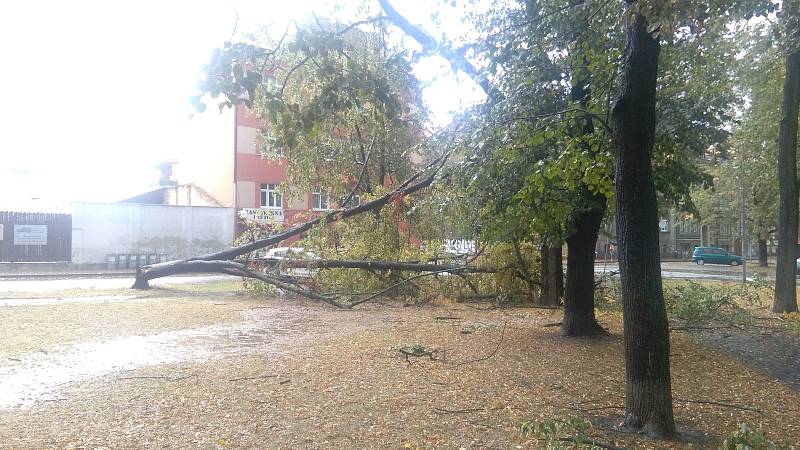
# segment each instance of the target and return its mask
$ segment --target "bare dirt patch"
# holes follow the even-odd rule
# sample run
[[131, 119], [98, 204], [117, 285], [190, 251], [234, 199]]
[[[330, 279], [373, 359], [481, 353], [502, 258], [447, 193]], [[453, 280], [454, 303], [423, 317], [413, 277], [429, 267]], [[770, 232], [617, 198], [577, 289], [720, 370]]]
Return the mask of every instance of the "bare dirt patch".
[[[270, 333], [282, 338], [243, 354], [228, 353], [204, 362], [165, 364], [112, 374], [63, 389], [56, 401], [0, 411], [0, 435], [10, 448], [72, 447], [259, 448], [515, 448], [535, 448], [537, 443], [519, 434], [519, 422], [545, 415], [578, 415], [593, 420], [595, 438], [621, 446], [636, 444], [643, 448], [709, 447], [745, 421], [788, 443], [800, 442], [799, 393], [746, 366], [683, 335], [673, 334], [672, 355], [676, 419], [683, 434], [681, 442], [664, 443], [617, 431], [624, 405], [624, 377], [620, 317], [610, 313], [600, 318], [613, 334], [603, 339], [578, 340], [559, 337], [557, 328], [545, 326], [560, 319], [560, 313], [523, 308], [480, 311], [466, 307], [403, 307], [396, 305], [370, 305], [355, 311], [341, 311], [301, 301], [266, 300], [253, 307], [253, 299], [234, 297], [224, 300], [251, 314], [264, 314], [284, 324]], [[398, 350], [416, 347], [432, 354], [408, 357]], [[231, 336], [229, 346], [244, 345], [252, 336]], [[190, 314], [191, 302], [174, 314]]]

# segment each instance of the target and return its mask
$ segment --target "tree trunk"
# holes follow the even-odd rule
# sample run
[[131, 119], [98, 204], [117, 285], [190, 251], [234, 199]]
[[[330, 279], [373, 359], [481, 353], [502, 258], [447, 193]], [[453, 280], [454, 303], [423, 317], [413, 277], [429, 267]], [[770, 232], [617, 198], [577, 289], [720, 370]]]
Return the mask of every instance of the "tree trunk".
[[563, 298], [565, 290], [564, 281], [563, 254], [562, 247], [563, 246], [559, 246], [551, 251], [554, 252], [551, 254], [552, 262], [555, 266], [555, 273], [557, 286], [557, 290], [559, 298]]
[[658, 40], [647, 32], [647, 19], [641, 15], [632, 13], [628, 20], [623, 75], [619, 94], [612, 110], [613, 139], [616, 149], [616, 207], [624, 328], [626, 379], [626, 426], [661, 437], [671, 437], [675, 432], [672, 401], [669, 359], [669, 332], [661, 281], [660, 268], [657, 201], [652, 177], [651, 154], [655, 137], [655, 111], [657, 70], [660, 47]]
[[602, 208], [579, 213], [575, 225], [576, 231], [566, 239], [568, 249], [566, 285], [564, 299], [564, 318], [561, 332], [565, 336], [592, 336], [605, 333], [596, 320], [594, 295], [595, 291], [594, 264], [595, 260], [595, 247], [604, 212]]
[[797, 153], [798, 109], [800, 105], [800, 49], [789, 54], [786, 61], [786, 72], [783, 91], [783, 105], [779, 132], [778, 159], [779, 203], [778, 240], [775, 289], [773, 311], [780, 313], [797, 311], [795, 248], [798, 234], [798, 204]]
[[758, 259], [759, 267], [768, 267], [768, 258], [767, 239], [758, 239]]
[[561, 260], [561, 246], [556, 247], [543, 244], [541, 247], [541, 291], [539, 299], [539, 304], [543, 306], [549, 306], [556, 307], [560, 305], [561, 291], [563, 288], [563, 276]]

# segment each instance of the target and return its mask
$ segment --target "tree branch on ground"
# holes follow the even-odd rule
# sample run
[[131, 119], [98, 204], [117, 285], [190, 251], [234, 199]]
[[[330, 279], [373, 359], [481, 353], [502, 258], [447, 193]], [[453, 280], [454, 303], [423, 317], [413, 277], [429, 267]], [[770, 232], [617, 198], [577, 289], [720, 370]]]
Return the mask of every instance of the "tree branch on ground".
[[[347, 209], [338, 209], [293, 227], [282, 232], [216, 253], [208, 254], [185, 260], [177, 260], [140, 267], [137, 271], [135, 281], [132, 288], [139, 289], [149, 289], [149, 280], [177, 274], [194, 273], [208, 273], [212, 272], [223, 273], [223, 269], [230, 270], [242, 270], [240, 266], [220, 265], [220, 261], [230, 261], [247, 254], [279, 243], [287, 239], [305, 232], [321, 223], [337, 221], [370, 211], [378, 211], [397, 197], [401, 195], [408, 195], [426, 188], [432, 184], [438, 172], [447, 160], [449, 154], [445, 153], [434, 160], [422, 170], [414, 174], [390, 192], [372, 201]], [[213, 264], [205, 264], [201, 262], [213, 262]], [[427, 171], [431, 173], [422, 178]]]

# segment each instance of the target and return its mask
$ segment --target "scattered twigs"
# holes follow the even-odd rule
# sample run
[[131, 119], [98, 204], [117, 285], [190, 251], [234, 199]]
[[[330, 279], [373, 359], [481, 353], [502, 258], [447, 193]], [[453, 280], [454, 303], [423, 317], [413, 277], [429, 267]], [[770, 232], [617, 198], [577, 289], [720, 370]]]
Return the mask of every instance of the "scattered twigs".
[[703, 330], [715, 330], [730, 329], [735, 327], [732, 325], [728, 325], [724, 326], [676, 326], [670, 327], [670, 331], [682, 331]]
[[132, 380], [161, 380], [171, 382], [183, 381], [184, 380], [194, 378], [199, 380], [199, 377], [195, 374], [191, 374], [193, 375], [188, 375], [176, 377], [170, 377], [165, 375], [143, 376], [133, 376], [117, 377], [115, 380], [117, 381]]
[[244, 377], [229, 379], [229, 381], [233, 382], [240, 381], [244, 381], [257, 380], [269, 378], [277, 378], [278, 376], [279, 375], [267, 374], [269, 375], [264, 375], [252, 377]]
[[410, 366], [411, 362], [411, 358], [417, 358], [426, 356], [432, 361], [436, 361], [441, 359], [438, 356], [439, 349], [427, 348], [420, 345], [412, 345], [399, 348], [398, 351], [405, 359]]
[[[393, 284], [386, 288], [364, 298], [350, 303], [350, 307], [355, 306], [366, 302], [384, 294], [412, 280], [441, 273], [449, 272], [453, 272], [454, 270], [453, 268], [444, 269], [420, 274], [406, 279], [401, 282]], [[454, 269], [459, 270], [461, 269]]]
[[608, 280], [614, 277], [620, 273], [617, 269], [616, 271], [612, 271], [606, 272], [599, 277], [600, 278], [596, 280], [594, 286], [596, 290], [599, 287]]
[[675, 398], [675, 401], [680, 402], [687, 403], [706, 404], [720, 406], [728, 408], [760, 413], [764, 413], [762, 409], [755, 407], [740, 405], [733, 404], [724, 402], [713, 401], [709, 400], [699, 400], [685, 399]]
[[435, 407], [433, 409], [436, 413], [441, 414], [460, 414], [478, 412], [496, 411], [500, 410], [509, 409], [509, 405], [504, 407], [496, 407], [488, 408], [484, 407], [480, 408], [451, 409]]
[[295, 286], [281, 281], [275, 278], [256, 272], [245, 269], [231, 270], [233, 269], [226, 269], [221, 273], [255, 279], [267, 283], [286, 291], [290, 292], [312, 299], [322, 301], [337, 307], [346, 309], [351, 307], [352, 305], [338, 301], [337, 298], [319, 294], [312, 291]]
[[505, 333], [507, 325], [507, 322], [504, 322], [500, 338], [497, 343], [495, 347], [491, 352], [486, 355], [482, 357], [464, 361], [458, 362], [445, 362], [453, 367], [459, 367], [468, 364], [470, 364], [487, 360], [493, 357], [498, 351], [504, 340]]
[[[609, 443], [601, 442], [584, 436], [581, 440], [586, 443], [590, 445], [606, 449], [613, 450], [627, 450], [623, 448], [615, 446]], [[562, 437], [558, 440], [565, 442], [575, 442], [575, 438]]]

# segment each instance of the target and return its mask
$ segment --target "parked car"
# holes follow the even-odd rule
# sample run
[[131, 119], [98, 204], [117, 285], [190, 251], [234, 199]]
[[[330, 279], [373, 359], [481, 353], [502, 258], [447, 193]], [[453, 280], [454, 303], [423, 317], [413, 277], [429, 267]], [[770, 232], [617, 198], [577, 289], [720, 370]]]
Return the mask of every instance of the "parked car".
[[696, 264], [701, 265], [706, 263], [715, 264], [721, 264], [737, 266], [741, 264], [742, 260], [740, 256], [729, 254], [725, 249], [714, 247], [695, 247], [692, 259]]
[[[305, 250], [301, 247], [277, 247], [271, 249], [262, 257], [256, 258], [255, 262], [258, 264], [257, 269], [267, 273], [273, 272], [275, 269], [273, 265], [268, 264], [264, 264], [265, 260], [303, 259], [312, 260], [320, 258], [313, 253]], [[286, 268], [281, 271], [281, 274], [299, 277], [307, 277], [313, 274], [311, 270], [304, 268]]]
[[796, 263], [796, 270], [799, 275], [800, 273], [800, 258], [797, 258]]

